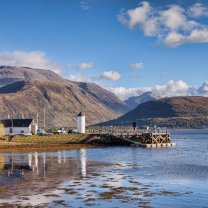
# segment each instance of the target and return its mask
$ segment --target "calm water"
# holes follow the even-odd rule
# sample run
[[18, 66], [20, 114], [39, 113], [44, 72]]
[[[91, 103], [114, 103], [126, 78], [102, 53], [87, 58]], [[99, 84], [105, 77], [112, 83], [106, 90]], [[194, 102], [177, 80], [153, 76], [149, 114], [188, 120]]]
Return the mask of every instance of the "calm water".
[[23, 153], [16, 154], [0, 154], [0, 187], [2, 187], [0, 193], [0, 204], [6, 203], [40, 205], [44, 207], [132, 207], [194, 207], [208, 207], [208, 130], [183, 130], [171, 132], [173, 140], [178, 143], [175, 148], [146, 149], [134, 147], [115, 147], [75, 150], [46, 153], [38, 153], [32, 152], [27, 154]]

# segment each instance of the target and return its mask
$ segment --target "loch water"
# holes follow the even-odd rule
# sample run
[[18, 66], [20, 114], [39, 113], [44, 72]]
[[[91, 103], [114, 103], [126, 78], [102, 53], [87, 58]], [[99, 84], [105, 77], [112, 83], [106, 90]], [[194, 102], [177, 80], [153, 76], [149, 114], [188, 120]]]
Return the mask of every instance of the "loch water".
[[115, 207], [154, 207], [159, 208], [196, 207], [208, 207], [208, 130], [171, 130], [172, 140], [177, 143], [177, 146], [172, 148], [161, 148], [149, 149], [134, 147], [111, 147], [93, 148], [77, 150], [52, 152], [42, 152], [16, 153], [0, 154], [0, 204], [15, 204], [48, 207]]

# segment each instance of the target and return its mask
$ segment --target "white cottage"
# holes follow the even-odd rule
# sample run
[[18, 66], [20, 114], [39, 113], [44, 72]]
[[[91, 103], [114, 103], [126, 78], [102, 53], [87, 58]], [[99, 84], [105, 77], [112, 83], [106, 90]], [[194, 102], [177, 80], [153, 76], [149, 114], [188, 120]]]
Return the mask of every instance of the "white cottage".
[[37, 132], [38, 126], [33, 121], [33, 119], [8, 119], [4, 120], [1, 120], [0, 123], [2, 123], [4, 126], [4, 130], [5, 134], [18, 134], [27, 135], [36, 134]]

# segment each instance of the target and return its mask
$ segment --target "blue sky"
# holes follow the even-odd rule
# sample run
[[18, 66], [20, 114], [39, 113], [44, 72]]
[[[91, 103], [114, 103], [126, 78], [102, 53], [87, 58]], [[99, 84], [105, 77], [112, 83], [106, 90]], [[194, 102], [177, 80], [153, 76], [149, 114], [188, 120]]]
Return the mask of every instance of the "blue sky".
[[54, 70], [66, 78], [79, 81], [95, 82], [112, 91], [123, 99], [133, 95], [138, 95], [146, 91], [152, 91], [161, 96], [190, 95], [208, 95], [208, 85], [207, 81], [208, 71], [208, 1], [180, 0], [176, 1], [168, 0], [164, 1], [160, 0], [138, 1], [132, 0], [19, 0], [2, 0], [1, 4], [0, 23], [1, 27], [0, 36], [0, 65], [7, 65], [28, 66]]

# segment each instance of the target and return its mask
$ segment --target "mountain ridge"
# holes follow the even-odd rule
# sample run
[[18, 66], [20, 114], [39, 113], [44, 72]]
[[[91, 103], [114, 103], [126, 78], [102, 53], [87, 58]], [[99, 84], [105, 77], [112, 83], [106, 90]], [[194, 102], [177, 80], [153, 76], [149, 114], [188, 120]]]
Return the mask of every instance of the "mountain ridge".
[[203, 128], [204, 126], [208, 126], [208, 97], [198, 96], [183, 96], [179, 97], [162, 98], [158, 100], [146, 102], [139, 105], [131, 111], [123, 115], [117, 119], [103, 123], [103, 125], [131, 125], [131, 121], [137, 121], [138, 124], [142, 126], [147, 125], [153, 126], [156, 125], [163, 127], [178, 128]]
[[42, 69], [38, 69], [27, 67], [23, 67], [5, 66], [0, 66], [0, 86], [6, 85], [19, 81], [23, 81], [23, 80], [27, 81], [38, 80], [49, 80], [59, 82], [65, 82], [65, 79], [60, 76], [54, 72], [50, 70]]
[[126, 103], [131, 109], [131, 110], [135, 108], [140, 104], [144, 103], [145, 102], [156, 100], [162, 98], [156, 95], [152, 92], [146, 92], [138, 96], [133, 96], [125, 100], [124, 99], [124, 103]]

